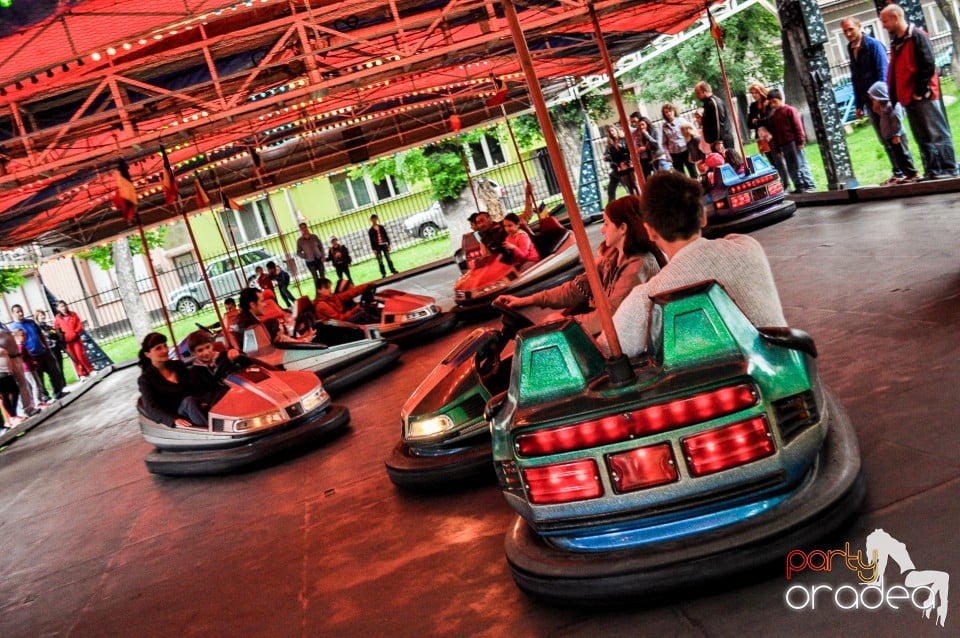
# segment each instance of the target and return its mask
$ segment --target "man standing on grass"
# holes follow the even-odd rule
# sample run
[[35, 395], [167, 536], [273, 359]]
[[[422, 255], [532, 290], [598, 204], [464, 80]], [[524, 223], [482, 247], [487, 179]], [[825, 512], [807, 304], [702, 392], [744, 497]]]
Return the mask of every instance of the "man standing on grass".
[[378, 216], [375, 214], [370, 216], [370, 221], [371, 225], [368, 230], [368, 234], [371, 248], [376, 257], [382, 277], [386, 277], [386, 270], [384, 264], [384, 258], [392, 274], [397, 274], [398, 272], [393, 263], [390, 256], [391, 244], [386, 228], [379, 223]]
[[848, 42], [847, 48], [854, 95], [854, 102], [857, 118], [869, 117], [872, 126], [891, 163], [893, 175], [880, 184], [884, 186], [900, 183], [906, 177], [894, 156], [890, 142], [883, 136], [880, 123], [880, 116], [872, 107], [872, 101], [868, 94], [869, 89], [878, 81], [886, 82], [888, 72], [887, 51], [880, 41], [864, 33], [860, 19], [851, 16], [844, 19], [841, 24], [842, 30]]
[[951, 134], [944, 114], [940, 105], [940, 84], [930, 37], [923, 30], [907, 22], [903, 9], [894, 3], [885, 7], [880, 13], [881, 25], [891, 36], [891, 57], [888, 73], [887, 83], [891, 102], [898, 102], [904, 106], [912, 134], [918, 145], [925, 174], [923, 179], [936, 179], [952, 177], [957, 173], [957, 166]]

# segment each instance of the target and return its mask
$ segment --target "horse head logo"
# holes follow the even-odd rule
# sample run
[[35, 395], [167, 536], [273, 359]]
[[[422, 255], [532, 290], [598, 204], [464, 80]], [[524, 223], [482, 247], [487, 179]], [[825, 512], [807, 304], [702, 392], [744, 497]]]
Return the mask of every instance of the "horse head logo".
[[912, 590], [922, 588], [928, 591], [928, 595], [920, 605], [925, 618], [930, 618], [935, 607], [937, 612], [935, 622], [944, 627], [948, 609], [948, 594], [949, 576], [946, 572], [931, 570], [917, 570], [903, 542], [899, 541], [883, 530], [878, 528], [869, 534], [866, 539], [867, 557], [875, 562], [878, 583], [882, 588], [887, 562], [894, 561], [904, 576], [904, 586]]

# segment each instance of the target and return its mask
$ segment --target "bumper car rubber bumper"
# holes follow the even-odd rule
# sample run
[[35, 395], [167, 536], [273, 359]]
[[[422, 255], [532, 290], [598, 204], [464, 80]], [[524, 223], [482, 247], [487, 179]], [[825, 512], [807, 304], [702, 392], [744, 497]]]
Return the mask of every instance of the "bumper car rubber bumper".
[[452, 329], [457, 322], [457, 316], [451, 312], [442, 312], [428, 318], [421, 322], [400, 326], [392, 330], [380, 330], [382, 337], [391, 343], [408, 345], [415, 341], [428, 337], [443, 334]]
[[582, 264], [578, 262], [574, 266], [533, 281], [526, 281], [520, 280], [516, 283], [496, 292], [457, 303], [452, 311], [459, 318], [464, 320], [490, 318], [497, 315], [497, 310], [492, 307], [492, 302], [501, 295], [526, 296], [542, 290], [553, 288], [571, 279], [584, 272]]
[[398, 346], [393, 344], [389, 344], [370, 356], [332, 371], [323, 373], [319, 375], [325, 389], [331, 394], [336, 394], [387, 367], [395, 363], [400, 358], [400, 350]]
[[587, 606], [605, 606], [627, 599], [660, 595], [696, 584], [704, 584], [780, 561], [793, 549], [804, 547], [840, 529], [857, 514], [865, 496], [859, 449], [854, 428], [836, 397], [826, 392], [830, 418], [827, 435], [811, 477], [799, 491], [779, 506], [735, 525], [694, 537], [619, 551], [596, 553], [577, 553], [562, 551], [548, 544], [518, 516], [505, 541], [506, 556], [516, 583], [526, 593], [551, 602]]
[[232, 472], [253, 467], [269, 459], [308, 448], [329, 438], [334, 434], [347, 427], [350, 421], [350, 414], [345, 406], [331, 405], [326, 411], [312, 418], [306, 418], [278, 431], [247, 440], [243, 440], [234, 447], [177, 451], [167, 450], [156, 450], [145, 457], [146, 468], [152, 473], [169, 476], [212, 475]]
[[391, 481], [399, 487], [414, 489], [436, 489], [495, 477], [490, 442], [466, 449], [460, 453], [438, 456], [417, 456], [409, 453], [409, 449], [403, 442], [399, 442], [395, 447], [390, 457], [385, 462], [387, 473]]
[[795, 212], [797, 207], [795, 202], [786, 199], [776, 204], [759, 208], [730, 219], [715, 216], [708, 219], [708, 224], [703, 230], [703, 236], [710, 238], [720, 237], [730, 233], [740, 233], [747, 232], [777, 223], [792, 216]]

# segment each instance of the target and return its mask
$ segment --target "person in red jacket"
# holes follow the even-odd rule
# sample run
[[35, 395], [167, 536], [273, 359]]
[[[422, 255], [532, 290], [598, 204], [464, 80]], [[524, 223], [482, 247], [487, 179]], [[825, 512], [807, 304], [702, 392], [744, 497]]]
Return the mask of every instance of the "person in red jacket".
[[376, 323], [377, 319], [360, 306], [348, 307], [352, 299], [363, 294], [372, 284], [362, 284], [358, 286], [351, 286], [341, 292], [333, 292], [331, 280], [321, 277], [320, 285], [314, 305], [317, 321], [323, 321], [329, 319], [361, 324]]
[[957, 163], [951, 134], [941, 107], [939, 79], [930, 37], [921, 29], [907, 22], [903, 9], [899, 5], [889, 4], [880, 13], [882, 27], [891, 35], [891, 58], [887, 74], [887, 83], [891, 103], [899, 103], [905, 108], [911, 131], [919, 147], [925, 175], [923, 179], [936, 179], [953, 177], [957, 172]]
[[84, 379], [95, 371], [85, 352], [81, 336], [84, 329], [82, 320], [76, 312], [70, 310], [64, 301], [58, 301], [57, 306], [58, 313], [53, 326], [63, 334], [66, 349], [72, 361], [79, 379]]
[[793, 193], [810, 192], [815, 191], [815, 184], [809, 166], [805, 157], [804, 149], [806, 138], [804, 129], [798, 112], [795, 108], [784, 103], [782, 92], [778, 89], [771, 89], [768, 93], [767, 99], [772, 111], [768, 119], [770, 132], [772, 136], [773, 152], [783, 157], [789, 174], [794, 186]]

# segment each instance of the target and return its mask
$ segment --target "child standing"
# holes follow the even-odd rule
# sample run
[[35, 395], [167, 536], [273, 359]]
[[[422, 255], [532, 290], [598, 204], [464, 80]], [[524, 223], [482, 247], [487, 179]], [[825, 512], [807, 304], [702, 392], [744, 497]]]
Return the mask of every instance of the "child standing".
[[281, 299], [289, 306], [292, 306], [295, 299], [288, 288], [291, 281], [289, 273], [278, 267], [275, 262], [271, 261], [267, 263], [267, 272], [269, 276], [275, 283]]
[[349, 268], [352, 263], [352, 258], [346, 245], [340, 244], [337, 237], [333, 236], [330, 238], [331, 246], [328, 255], [328, 260], [331, 261], [335, 268], [338, 280], [349, 280], [352, 284], [352, 279], [350, 273]]
[[274, 287], [272, 278], [264, 270], [263, 266], [257, 266], [255, 269], [255, 274], [257, 285], [261, 291], [274, 291]]
[[898, 103], [890, 103], [887, 84], [882, 81], [877, 81], [868, 90], [868, 95], [871, 99], [871, 108], [879, 117], [880, 133], [889, 144], [891, 152], [891, 158], [895, 165], [895, 172], [902, 172], [904, 177], [891, 176], [880, 185], [888, 185], [910, 183], [919, 181], [920, 177], [914, 163], [907, 143], [905, 130], [902, 123], [904, 114], [903, 107]]

